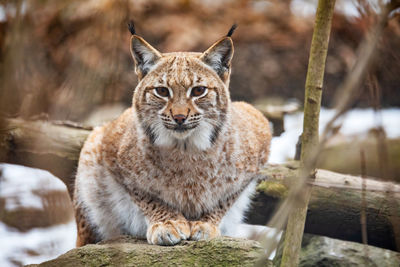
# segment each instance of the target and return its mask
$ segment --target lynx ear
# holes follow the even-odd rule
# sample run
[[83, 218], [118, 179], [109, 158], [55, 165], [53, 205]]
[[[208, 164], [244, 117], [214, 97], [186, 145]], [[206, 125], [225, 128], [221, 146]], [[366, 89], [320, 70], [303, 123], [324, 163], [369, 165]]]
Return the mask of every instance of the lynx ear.
[[132, 35], [131, 39], [131, 43], [130, 50], [135, 63], [135, 70], [139, 78], [139, 80], [143, 78], [154, 66], [161, 57], [161, 53], [159, 52], [149, 44], [141, 37], [136, 35]]
[[231, 61], [233, 56], [234, 49], [232, 40], [230, 36], [226, 36], [215, 43], [201, 55], [200, 59], [214, 70], [225, 83], [229, 79]]

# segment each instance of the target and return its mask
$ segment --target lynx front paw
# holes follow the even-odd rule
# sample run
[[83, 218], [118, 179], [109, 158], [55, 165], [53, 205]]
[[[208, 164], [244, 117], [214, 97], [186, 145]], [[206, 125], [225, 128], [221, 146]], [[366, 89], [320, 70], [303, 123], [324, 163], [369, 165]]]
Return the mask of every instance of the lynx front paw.
[[182, 240], [188, 239], [190, 235], [190, 227], [188, 222], [184, 220], [168, 220], [164, 222], [157, 222], [150, 225], [147, 231], [147, 239], [150, 244], [163, 245], [174, 245], [178, 243]]
[[190, 221], [191, 229], [190, 240], [206, 240], [211, 239], [217, 237], [221, 235], [218, 226], [215, 225], [207, 222], [197, 221], [192, 221], [191, 223]]

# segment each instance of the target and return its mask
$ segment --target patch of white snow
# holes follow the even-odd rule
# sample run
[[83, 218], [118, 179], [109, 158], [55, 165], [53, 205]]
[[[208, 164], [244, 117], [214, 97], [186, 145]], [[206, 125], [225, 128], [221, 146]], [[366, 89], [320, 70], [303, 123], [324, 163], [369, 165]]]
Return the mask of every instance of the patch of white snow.
[[42, 200], [35, 192], [42, 191], [67, 191], [66, 187], [63, 182], [48, 172], [43, 170], [25, 167], [24, 166], [8, 164], [0, 164], [0, 168], [2, 172], [0, 179], [0, 198], [5, 199], [6, 203], [5, 208], [8, 210], [14, 210], [22, 207], [27, 208], [25, 207], [43, 209]]
[[24, 233], [22, 233], [11, 228], [0, 222], [0, 266], [5, 267], [13, 267], [18, 266], [12, 262], [18, 262], [24, 265], [29, 264], [35, 264], [55, 258], [71, 249], [75, 247], [76, 237], [76, 225], [74, 219], [68, 223], [46, 228], [36, 228]]

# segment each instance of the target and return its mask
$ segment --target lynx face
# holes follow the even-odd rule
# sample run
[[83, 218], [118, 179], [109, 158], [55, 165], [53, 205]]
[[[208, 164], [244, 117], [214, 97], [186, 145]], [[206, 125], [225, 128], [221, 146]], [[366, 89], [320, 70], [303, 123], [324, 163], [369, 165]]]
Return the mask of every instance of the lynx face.
[[137, 35], [133, 35], [131, 41], [131, 51], [135, 62], [136, 70], [140, 81], [134, 93], [133, 103], [140, 123], [144, 131], [154, 145], [172, 147], [179, 147], [185, 149], [195, 148], [201, 150], [205, 150], [211, 147], [216, 140], [226, 124], [228, 117], [227, 112], [229, 108], [230, 100], [228, 88], [230, 71], [230, 64], [233, 53], [233, 45], [230, 37], [224, 37], [203, 53], [185, 53], [181, 52], [161, 54]]

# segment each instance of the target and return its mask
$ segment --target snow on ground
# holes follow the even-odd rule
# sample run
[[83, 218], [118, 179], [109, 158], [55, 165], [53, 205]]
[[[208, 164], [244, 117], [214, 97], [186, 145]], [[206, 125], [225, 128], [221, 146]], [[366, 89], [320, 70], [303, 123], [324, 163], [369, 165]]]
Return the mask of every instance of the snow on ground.
[[379, 126], [381, 121], [382, 126], [385, 130], [388, 138], [395, 138], [400, 136], [400, 109], [391, 108], [393, 109], [385, 109], [381, 112], [376, 113], [371, 109], [355, 109], [350, 112], [346, 114], [344, 123], [341, 132], [346, 135], [355, 135], [364, 134], [369, 129]]
[[[12, 262], [19, 262], [23, 264], [29, 264], [38, 263], [55, 258], [69, 250], [74, 248], [76, 240], [76, 225], [74, 219], [67, 223], [45, 228], [36, 228], [26, 232], [20, 232], [13, 228], [9, 227], [0, 221], [0, 267], [19, 266], [19, 264]], [[46, 171], [16, 165], [6, 164], [0, 164], [0, 168], [2, 172], [0, 179], [0, 198], [5, 200], [5, 210], [14, 210], [20, 208], [36, 208], [43, 209], [42, 199], [33, 192], [38, 191], [67, 191], [66, 187], [63, 182]]]
[[0, 198], [6, 199], [6, 204], [5, 208], [8, 210], [14, 210], [20, 207], [27, 207], [43, 209], [42, 201], [40, 197], [33, 192], [38, 191], [67, 191], [66, 187], [64, 183], [46, 171], [42, 170], [15, 165], [5, 164], [0, 164], [0, 168], [2, 171], [2, 176], [0, 176]]
[[8, 227], [0, 221], [0, 266], [5, 267], [11, 267], [18, 266], [12, 262], [20, 262], [22, 265], [40, 263], [55, 258], [73, 248], [74, 248], [76, 240], [76, 225], [74, 220], [66, 224], [62, 224], [46, 228], [41, 228], [33, 229], [27, 232], [23, 233]]
[[[342, 119], [343, 124], [339, 133], [345, 136], [352, 136], [356, 135], [361, 136], [366, 136], [369, 129], [376, 127], [381, 125], [385, 130], [388, 138], [395, 138], [400, 136], [400, 108], [393, 108], [391, 109], [385, 109], [377, 113], [372, 110], [374, 109], [354, 109], [348, 112]], [[272, 138], [271, 146], [270, 163], [282, 163], [294, 157], [295, 151], [295, 146], [302, 131], [303, 123], [303, 112], [299, 112], [294, 114], [285, 115], [284, 119], [285, 131], [281, 136]], [[326, 124], [334, 115], [334, 110], [322, 108], [321, 110], [320, 123], [320, 131], [321, 133]]]

